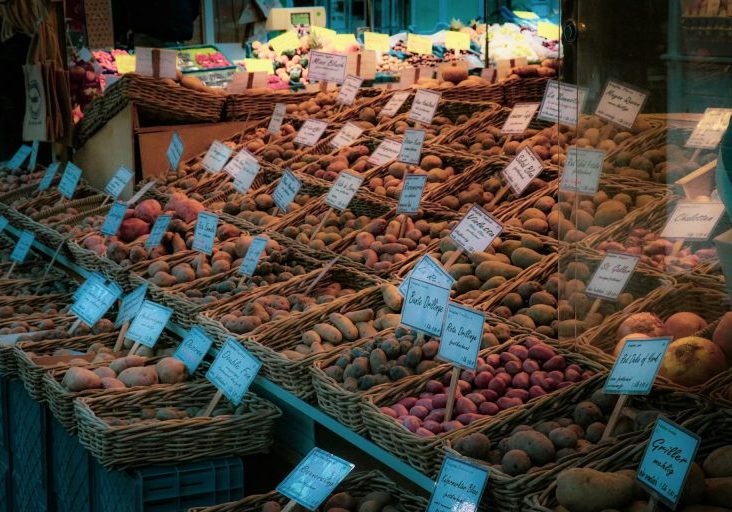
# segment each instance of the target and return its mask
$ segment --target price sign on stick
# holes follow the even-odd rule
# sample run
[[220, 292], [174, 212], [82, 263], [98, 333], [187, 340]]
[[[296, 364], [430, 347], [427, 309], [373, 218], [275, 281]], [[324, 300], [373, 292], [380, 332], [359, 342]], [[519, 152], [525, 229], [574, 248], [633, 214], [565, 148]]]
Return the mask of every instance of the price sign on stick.
[[213, 341], [200, 326], [194, 325], [190, 329], [172, 356], [184, 363], [189, 373], [193, 374], [200, 364], [213, 343]]
[[399, 110], [407, 99], [411, 94], [411, 91], [399, 91], [394, 93], [378, 114], [378, 117], [392, 117], [397, 114]]
[[588, 148], [579, 148], [575, 146], [571, 146], [567, 148], [567, 157], [564, 166], [561, 183], [561, 189], [587, 195], [594, 195], [597, 191], [603, 167], [603, 163], [605, 156], [605, 151]]
[[145, 247], [149, 249], [156, 247], [162, 242], [162, 239], [165, 234], [172, 219], [172, 215], [166, 214], [158, 216], [145, 243]]
[[303, 124], [293, 140], [294, 143], [309, 146], [315, 146], [321, 138], [327, 127], [328, 123], [324, 121], [315, 119], [307, 119]]
[[588, 92], [586, 88], [580, 87], [555, 80], [548, 80], [537, 118], [548, 122], [557, 123], [569, 126], [573, 126], [577, 124], [579, 115], [583, 113], [584, 107]]
[[351, 75], [347, 75], [340, 89], [337, 99], [337, 103], [344, 105], [352, 105], [363, 83], [363, 79], [357, 76]]
[[129, 200], [125, 203], [130, 207], [136, 203], [140, 199], [156, 184], [156, 180], [152, 180], [144, 184]]
[[394, 160], [398, 157], [401, 150], [401, 143], [391, 139], [384, 139], [369, 157], [367, 162], [378, 166], [384, 165]]
[[240, 266], [240, 273], [248, 277], [253, 276], [262, 253], [264, 251], [269, 240], [264, 236], [260, 235], [253, 238]]
[[184, 150], [184, 145], [182, 140], [176, 131], [171, 135], [171, 141], [167, 150], [166, 154], [171, 170], [177, 170], [181, 158]]
[[434, 336], [440, 336], [450, 296], [450, 289], [411, 277], [408, 282], [401, 315], [401, 323], [420, 332]]
[[473, 205], [466, 213], [459, 223], [455, 226], [450, 234], [450, 238], [460, 247], [445, 264], [446, 269], [450, 268], [464, 251], [470, 254], [478, 252], [483, 252], [503, 230], [503, 225], [490, 214], [478, 205]]
[[124, 189], [132, 179], [134, 177], [134, 173], [130, 170], [123, 166], [120, 166], [116, 172], [107, 184], [105, 188], [105, 192], [114, 199], [117, 199]]
[[639, 260], [639, 256], [621, 253], [608, 253], [597, 268], [590, 281], [585, 291], [587, 295], [595, 297], [599, 299], [616, 300], [625, 287], [632, 275]]
[[260, 165], [256, 157], [246, 150], [242, 150], [224, 167], [224, 171], [233, 177], [235, 189], [240, 193], [245, 194], [249, 191], [260, 170]]
[[121, 351], [125, 337], [131, 321], [138, 313], [145, 299], [147, 291], [147, 282], [128, 294], [122, 299], [115, 322], [115, 328], [120, 329], [114, 348], [114, 352]]
[[268, 132], [271, 134], [276, 134], [280, 131], [286, 112], [287, 105], [284, 103], [277, 103], [274, 108], [270, 121], [268, 125]]
[[212, 253], [219, 217], [214, 214], [206, 212], [199, 212], [194, 232], [194, 239], [191, 248], [200, 252], [210, 255]]
[[105, 279], [100, 273], [92, 272], [89, 276], [74, 292], [72, 295], [73, 300], [76, 301], [85, 293], [85, 289], [93, 283], [99, 283], [104, 286], [105, 282]]
[[732, 113], [732, 109], [714, 108], [707, 108], [702, 118], [696, 126], [685, 145], [692, 148], [713, 150], [718, 146], [729, 124]]
[[431, 283], [442, 288], [452, 289], [455, 280], [431, 255], [424, 255], [418, 261], [414, 267], [407, 275], [399, 286], [398, 289], [402, 296], [406, 296], [408, 282], [410, 278], [415, 277], [420, 280]]
[[347, 171], [342, 171], [330, 189], [326, 197], [325, 201], [327, 205], [334, 209], [341, 211], [346, 209], [357, 192], [364, 179], [363, 177]]
[[422, 129], [406, 128], [398, 159], [401, 162], [409, 164], [418, 165], [421, 159], [421, 154], [426, 134], [426, 131]]
[[308, 77], [311, 81], [316, 80], [326, 82], [334, 82], [339, 84], [343, 83], [346, 77], [347, 65], [347, 55], [329, 53], [313, 50], [309, 52], [308, 71]]
[[31, 248], [35, 238], [35, 234], [29, 231], [23, 230], [20, 235], [17, 242], [12, 251], [9, 258], [12, 263], [5, 277], [5, 280], [9, 278], [16, 264], [24, 262]]
[[677, 203], [660, 235], [663, 238], [678, 240], [706, 241], [710, 237], [725, 210], [724, 204], [717, 202], [692, 202], [682, 201]]
[[127, 203], [115, 202], [111, 207], [99, 231], [106, 237], [111, 236], [115, 236], [125, 216], [127, 209]]
[[418, 212], [423, 192], [427, 179], [426, 175], [407, 174], [404, 179], [401, 193], [399, 199], [396, 212], [399, 214], [413, 214]]
[[211, 173], [215, 173], [221, 171], [230, 158], [232, 151], [230, 147], [223, 143], [215, 140], [209, 148], [201, 164], [205, 170]]
[[[543, 161], [528, 147], [526, 147], [516, 155], [516, 156], [501, 172], [503, 179], [512, 190], [516, 196], [521, 196], [533, 179], [539, 175], [543, 170]], [[496, 195], [497, 198], [503, 195], [499, 191]], [[494, 200], [493, 204], [498, 203]]]
[[273, 199], [278, 209], [284, 212], [288, 212], [289, 206], [294, 200], [301, 187], [302, 183], [294, 174], [290, 169], [287, 169], [281, 178], [273, 194]]
[[218, 390], [202, 416], [209, 416], [223, 394], [235, 407], [240, 404], [260, 368], [262, 363], [234, 339], [228, 338], [219, 352], [207, 372], [206, 377]]
[[50, 186], [59, 168], [60, 163], [56, 162], [52, 162], [48, 167], [44, 175], [39, 183], [38, 191], [41, 192], [47, 190]]
[[447, 455], [444, 460], [432, 495], [427, 508], [427, 512], [477, 511], [485, 488], [488, 481], [490, 469], [483, 465], [467, 459], [451, 455]]
[[104, 278], [94, 273], [77, 291], [74, 303], [69, 310], [79, 319], [68, 329], [71, 335], [82, 321], [92, 328], [110, 308], [122, 293], [122, 289], [115, 283], [109, 283], [105, 282]]
[[527, 129], [533, 117], [540, 105], [539, 103], [518, 103], [515, 104], [501, 129], [501, 132], [507, 134], [523, 134]]
[[647, 92], [630, 86], [614, 80], [609, 80], [606, 85], [605, 89], [595, 111], [596, 116], [628, 129], [632, 128], [638, 115], [642, 109], [648, 96]]
[[368, 31], [363, 33], [364, 41], [364, 45], [365, 49], [375, 51], [380, 53], [384, 53], [390, 51], [389, 35], [381, 33], [369, 32]]
[[10, 170], [20, 169], [23, 164], [30, 155], [32, 151], [32, 147], [28, 145], [21, 145], [20, 147], [10, 160], [8, 162], [6, 167]]
[[675, 510], [683, 493], [684, 487], [701, 440], [699, 436], [681, 427], [662, 417], [658, 417], [636, 475], [636, 479], [652, 494], [652, 501], [660, 501]]
[[67, 162], [62, 176], [58, 186], [58, 190], [63, 197], [70, 200], [74, 194], [82, 173], [82, 170], [71, 162]]
[[330, 141], [330, 145], [338, 149], [351, 145], [360, 137], [364, 130], [360, 127], [348, 121]]
[[152, 349], [157, 342], [163, 330], [172, 316], [174, 310], [148, 300], [144, 300], [136, 315], [132, 321], [125, 337], [135, 343], [129, 351], [130, 355], [134, 354], [141, 344]]
[[348, 462], [316, 447], [311, 451], [277, 487], [276, 491], [288, 498], [292, 501], [283, 508], [283, 512], [289, 511], [296, 503], [310, 510], [316, 510], [354, 468], [354, 464]]
[[425, 89], [419, 89], [416, 92], [408, 117], [409, 121], [418, 122], [427, 125], [431, 124], [441, 97], [441, 93]]

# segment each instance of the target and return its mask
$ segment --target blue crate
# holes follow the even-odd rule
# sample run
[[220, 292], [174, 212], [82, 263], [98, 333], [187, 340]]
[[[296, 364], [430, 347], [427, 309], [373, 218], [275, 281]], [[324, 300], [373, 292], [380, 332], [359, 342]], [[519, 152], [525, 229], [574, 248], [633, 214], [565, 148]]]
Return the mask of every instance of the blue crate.
[[0, 463], [4, 463], [6, 468], [9, 469], [10, 465], [10, 455], [9, 432], [8, 427], [9, 423], [8, 410], [8, 385], [9, 379], [0, 376]]
[[69, 434], [61, 423], [53, 418], [51, 428], [52, 444], [51, 448], [53, 472], [52, 483], [56, 508], [56, 512], [94, 512], [91, 508], [91, 472], [94, 461], [91, 455], [80, 443], [78, 437]]
[[0, 512], [13, 512], [12, 507], [12, 485], [10, 468], [6, 461], [0, 461]]
[[182, 464], [170, 467], [148, 467], [125, 471], [108, 471], [93, 460], [92, 481], [92, 510], [97, 512], [176, 512], [193, 507], [210, 506], [220, 503], [241, 499], [244, 495], [244, 466], [241, 458], [228, 458]]

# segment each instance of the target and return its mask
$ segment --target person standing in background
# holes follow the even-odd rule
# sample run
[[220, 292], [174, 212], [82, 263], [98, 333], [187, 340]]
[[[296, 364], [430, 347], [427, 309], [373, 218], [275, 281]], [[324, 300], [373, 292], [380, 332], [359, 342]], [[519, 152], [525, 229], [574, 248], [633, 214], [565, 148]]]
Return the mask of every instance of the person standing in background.
[[194, 30], [194, 24], [200, 13], [200, 0], [123, 0], [127, 7], [128, 28], [132, 32], [133, 46], [162, 48], [181, 45], [192, 38]]

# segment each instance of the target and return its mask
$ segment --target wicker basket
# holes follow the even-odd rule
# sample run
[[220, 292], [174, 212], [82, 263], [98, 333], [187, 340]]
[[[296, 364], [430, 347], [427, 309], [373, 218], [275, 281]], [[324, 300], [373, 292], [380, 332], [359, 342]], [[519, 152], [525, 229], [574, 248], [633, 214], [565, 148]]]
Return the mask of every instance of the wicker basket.
[[542, 102], [547, 83], [549, 79], [542, 77], [536, 78], [526, 78], [506, 81], [502, 83], [504, 90], [504, 105], [508, 107], [513, 107], [516, 103], [525, 102]]
[[[392, 504], [393, 509], [402, 512], [423, 512], [427, 509], [428, 501], [424, 498], [415, 495], [390, 480], [384, 475], [376, 470], [366, 473], [355, 473], [348, 476], [336, 489], [335, 493], [346, 492], [359, 500], [371, 492], [385, 492], [398, 501]], [[274, 501], [284, 507], [290, 500], [277, 492], [273, 491], [266, 494], [249, 496], [239, 501], [208, 507], [192, 508], [187, 512], [260, 512], [265, 502]]]
[[[9, 344], [0, 344], [0, 376], [11, 378], [17, 376], [17, 369], [16, 360], [14, 352], [14, 346]], [[77, 317], [69, 315], [56, 315], [58, 316], [43, 317], [39, 320], [44, 321], [51, 320], [57, 329], [68, 329]], [[31, 337], [36, 331], [32, 331], [27, 333], [23, 333], [23, 337]]]
[[253, 93], [227, 94], [223, 112], [224, 121], [240, 121], [250, 119], [254, 120], [271, 117], [276, 103], [295, 104], [300, 103], [316, 97], [317, 92], [292, 92], [288, 91], [265, 93], [266, 94]]
[[214, 385], [203, 382], [123, 392], [94, 397], [79, 398], [74, 404], [79, 440], [104, 467], [118, 470], [134, 467], [165, 464], [226, 456], [239, 456], [267, 452], [273, 441], [274, 422], [282, 414], [277, 407], [252, 393], [246, 394], [237, 410], [241, 408], [241, 413], [160, 421], [143, 421], [122, 425], [110, 425], [105, 418], [138, 418], [144, 408], [158, 409], [169, 407], [184, 409], [192, 407], [203, 408], [210, 402], [216, 392]]
[[473, 102], [478, 102], [482, 103], [489, 102], [499, 104], [504, 104], [505, 100], [504, 93], [504, 87], [498, 83], [493, 84], [463, 85], [457, 85], [453, 87], [436, 89], [435, 90], [441, 93], [443, 100], [448, 101]]
[[[380, 138], [362, 137], [349, 146], [339, 149], [334, 148], [330, 143], [336, 134], [334, 134], [323, 139], [309, 150], [301, 155], [301, 157], [290, 163], [291, 168], [296, 171], [301, 175], [313, 176], [326, 181], [331, 181], [325, 175], [321, 178], [318, 174], [323, 175], [333, 158], [341, 154], [353, 154], [353, 149], [363, 145], [367, 149], [363, 152], [368, 155], [372, 154], [381, 142]], [[367, 162], [361, 174], [366, 178], [370, 177], [371, 173], [378, 167]], [[359, 154], [354, 160], [361, 156], [367, 156]]]

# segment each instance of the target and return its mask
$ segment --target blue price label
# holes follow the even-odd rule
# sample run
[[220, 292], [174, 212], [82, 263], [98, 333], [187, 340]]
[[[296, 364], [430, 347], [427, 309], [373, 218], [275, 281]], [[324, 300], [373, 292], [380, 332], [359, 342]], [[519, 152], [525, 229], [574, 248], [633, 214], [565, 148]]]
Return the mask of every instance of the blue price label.
[[260, 235], [252, 239], [250, 245], [240, 266], [240, 273], [250, 277], [254, 274], [257, 265], [262, 253], [266, 247], [268, 240], [266, 237]]
[[71, 312], [83, 321], [86, 325], [91, 326], [95, 325], [103, 315], [107, 312], [122, 293], [121, 288], [115, 283], [106, 283], [102, 277], [93, 275], [90, 279], [88, 279], [80, 289], [75, 303], [71, 306]]
[[246, 150], [242, 150], [224, 167], [224, 171], [234, 178], [234, 186], [237, 191], [242, 194], [246, 194], [254, 181], [260, 169], [260, 165], [255, 157]]
[[176, 131], [174, 132], [171, 139], [166, 155], [171, 169], [177, 170], [182, 155], [184, 150], [184, 145], [182, 140]]
[[232, 404], [237, 405], [241, 402], [251, 383], [257, 375], [262, 363], [234, 339], [228, 338], [208, 370], [205, 377], [220, 390]]
[[407, 128], [405, 131], [404, 137], [398, 159], [401, 162], [416, 165], [420, 164], [422, 149], [426, 134], [425, 130], [421, 129]]
[[280, 484], [276, 491], [310, 510], [316, 510], [353, 469], [355, 465], [316, 447], [311, 450], [310, 452]]
[[218, 221], [218, 216], [207, 212], [199, 212], [194, 233], [194, 239], [192, 245], [192, 249], [210, 255], [212, 252], [216, 234]]
[[172, 219], [172, 215], [167, 214], [163, 215], [159, 215], [157, 218], [145, 243], [145, 247], [149, 249], [156, 247], [161, 243], [162, 239], [165, 234]]
[[144, 300], [142, 305], [131, 323], [126, 335], [126, 338], [151, 348], [155, 346], [163, 330], [173, 314], [173, 310], [148, 300]]
[[273, 194], [273, 199], [277, 207], [283, 212], [287, 212], [290, 204], [294, 199], [298, 192], [301, 186], [301, 182], [290, 169], [287, 169], [281, 178]]
[[405, 177], [397, 207], [397, 213], [417, 213], [419, 209], [423, 192], [427, 179], [426, 175], [409, 174]]
[[103, 235], [110, 236], [114, 236], [117, 232], [122, 222], [123, 222], [127, 207], [126, 203], [119, 202], [115, 202], [111, 207], [102, 225], [100, 230]]
[[124, 189], [132, 179], [134, 175], [132, 171], [121, 165], [104, 189], [106, 193], [116, 199], [117, 199]]
[[30, 155], [32, 151], [31, 146], [27, 145], [21, 145], [20, 147], [14, 155], [9, 161], [6, 167], [11, 170], [19, 169]]
[[50, 186], [52, 182], [59, 167], [59, 162], [52, 162], [48, 167], [45, 172], [43, 177], [39, 183], [38, 191], [42, 191], [47, 190]]
[[442, 265], [429, 255], [423, 255], [411, 271], [407, 275], [397, 290], [405, 297], [409, 279], [415, 276], [417, 279], [431, 283], [441, 287], [451, 289], [455, 281], [453, 277], [446, 271]]
[[127, 322], [131, 321], [138, 313], [145, 299], [147, 291], [147, 282], [123, 297], [115, 322], [115, 328], [118, 328]]
[[440, 336], [442, 330], [450, 295], [450, 289], [435, 285], [413, 277], [409, 279], [401, 316], [401, 323], [418, 331], [434, 336]]
[[83, 294], [86, 287], [95, 282], [100, 283], [103, 285], [105, 284], [105, 278], [100, 274], [95, 272], [90, 274], [88, 278], [79, 286], [73, 294], [72, 297], [75, 301]]
[[29, 162], [28, 164], [28, 168], [30, 171], [34, 171], [36, 167], [37, 163], [37, 159], [39, 148], [39, 141], [35, 140], [32, 144], [32, 149]]
[[604, 387], [604, 393], [609, 394], [634, 394], [645, 395], [650, 393], [666, 351], [673, 338], [669, 337], [651, 339], [631, 340], [626, 341], [609, 375]]
[[9, 222], [7, 218], [3, 216], [0, 216], [0, 233], [2, 233], [9, 224]]
[[200, 326], [193, 326], [186, 335], [176, 350], [173, 356], [184, 363], [190, 374], [194, 373], [202, 361], [204, 357], [212, 345], [213, 341]]
[[59, 192], [67, 199], [71, 199], [73, 196], [81, 176], [82, 170], [71, 162], [67, 162], [65, 168], [64, 172], [59, 183], [58, 188]]
[[700, 441], [699, 436], [669, 421], [662, 417], [658, 417], [636, 475], [636, 479], [663, 503], [674, 509], [680, 500], [691, 466], [694, 461]]
[[10, 261], [17, 263], [22, 263], [26, 260], [27, 255], [30, 250], [35, 238], [34, 232], [24, 231], [20, 235], [18, 241], [10, 255]]
[[438, 358], [459, 367], [470, 370], [475, 370], [477, 366], [477, 357], [480, 349], [484, 326], [485, 318], [482, 312], [451, 302], [449, 302], [438, 351]]
[[490, 469], [487, 467], [462, 458], [449, 455], [445, 458], [426, 512], [477, 511], [480, 502], [489, 477]]

